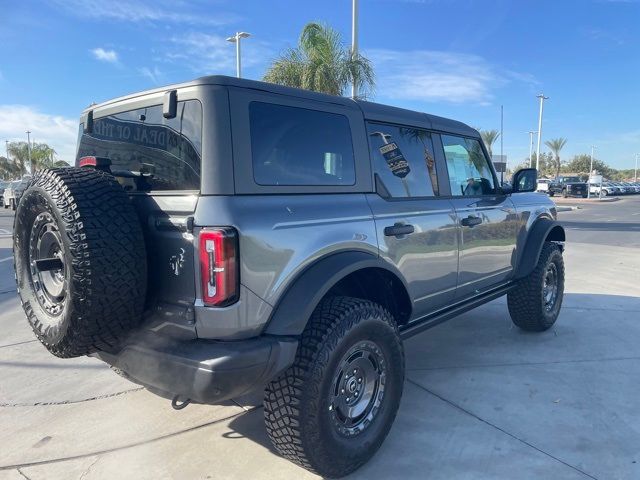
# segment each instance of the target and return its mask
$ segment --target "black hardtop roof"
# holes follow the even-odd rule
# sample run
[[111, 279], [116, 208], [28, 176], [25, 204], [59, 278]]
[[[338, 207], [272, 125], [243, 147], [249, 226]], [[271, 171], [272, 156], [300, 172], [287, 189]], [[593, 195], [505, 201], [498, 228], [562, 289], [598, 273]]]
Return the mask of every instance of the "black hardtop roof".
[[362, 111], [365, 119], [402, 124], [408, 123], [417, 126], [475, 137], [480, 136], [476, 130], [461, 122], [434, 115], [382, 104], [326, 94], [259, 81], [220, 75], [212, 75], [198, 78], [192, 81], [160, 87], [120, 97], [87, 107], [82, 114], [91, 110], [113, 105], [120, 102], [149, 94], [195, 86], [216, 85], [255, 89], [277, 94], [353, 107], [357, 105]]

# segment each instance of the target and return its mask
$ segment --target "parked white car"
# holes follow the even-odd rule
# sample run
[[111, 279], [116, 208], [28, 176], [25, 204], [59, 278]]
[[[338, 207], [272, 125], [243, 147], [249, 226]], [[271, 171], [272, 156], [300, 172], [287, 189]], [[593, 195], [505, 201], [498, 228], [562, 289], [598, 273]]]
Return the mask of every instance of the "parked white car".
[[550, 184], [552, 180], [548, 179], [538, 179], [537, 182], [537, 191], [547, 193], [549, 190], [549, 184]]
[[5, 209], [11, 207], [15, 210], [15, 195], [14, 190], [16, 186], [20, 183], [20, 179], [16, 181], [13, 181], [9, 183], [5, 189], [3, 196], [3, 205]]

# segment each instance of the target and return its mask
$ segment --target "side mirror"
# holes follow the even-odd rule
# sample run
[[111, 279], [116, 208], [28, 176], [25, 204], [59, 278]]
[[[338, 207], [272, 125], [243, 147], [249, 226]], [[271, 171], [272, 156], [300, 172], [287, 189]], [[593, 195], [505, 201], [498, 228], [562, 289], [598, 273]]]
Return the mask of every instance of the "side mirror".
[[535, 192], [537, 189], [537, 170], [534, 168], [526, 168], [518, 170], [514, 175], [512, 182], [512, 190], [514, 193], [519, 192]]

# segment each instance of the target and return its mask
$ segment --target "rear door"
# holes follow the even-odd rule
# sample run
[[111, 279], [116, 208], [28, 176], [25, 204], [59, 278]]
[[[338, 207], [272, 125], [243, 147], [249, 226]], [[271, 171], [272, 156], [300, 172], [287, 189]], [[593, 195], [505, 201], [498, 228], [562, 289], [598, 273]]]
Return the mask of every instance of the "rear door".
[[414, 317], [423, 316], [447, 304], [455, 296], [458, 262], [458, 251], [455, 214], [452, 203], [447, 198], [440, 198], [439, 171], [444, 165], [436, 166], [431, 135], [427, 130], [415, 127], [369, 122], [367, 127], [373, 166], [376, 178], [376, 193], [366, 195], [374, 216], [381, 257], [396, 266], [408, 283], [409, 293], [414, 304]]
[[188, 218], [194, 214], [200, 186], [202, 139], [202, 105], [197, 99], [186, 99], [178, 102], [175, 118], [164, 118], [162, 108], [162, 97], [154, 97], [134, 105], [129, 109], [122, 108], [101, 113], [95, 112], [93, 131], [82, 135], [79, 143], [78, 158], [89, 155], [110, 158], [111, 170], [125, 190], [130, 194], [139, 216], [146, 239], [148, 273], [148, 306], [155, 310], [184, 315], [187, 308], [193, 306], [195, 291], [193, 236], [187, 231]]
[[515, 251], [519, 222], [516, 210], [509, 196], [501, 193], [495, 174], [483, 147], [478, 139], [454, 135], [441, 134], [440, 138], [446, 162], [453, 204], [459, 226], [459, 238], [460, 250], [458, 280], [456, 298], [462, 298], [471, 296], [507, 280], [512, 275], [515, 258]]

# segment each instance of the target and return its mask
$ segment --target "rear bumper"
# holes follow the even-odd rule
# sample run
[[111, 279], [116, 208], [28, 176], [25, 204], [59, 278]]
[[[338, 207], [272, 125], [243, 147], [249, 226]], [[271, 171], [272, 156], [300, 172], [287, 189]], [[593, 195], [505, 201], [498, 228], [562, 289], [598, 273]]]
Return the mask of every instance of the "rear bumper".
[[296, 339], [287, 337], [263, 336], [247, 340], [226, 342], [203, 340], [196, 340], [177, 342], [155, 335], [147, 335], [126, 346], [116, 355], [98, 351], [94, 356], [123, 371], [132, 381], [147, 387], [156, 393], [167, 396], [179, 395], [183, 399], [188, 399], [201, 403], [216, 403], [239, 396], [263, 386], [293, 363], [298, 343]]

